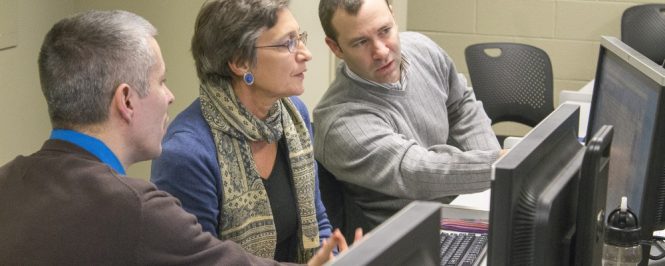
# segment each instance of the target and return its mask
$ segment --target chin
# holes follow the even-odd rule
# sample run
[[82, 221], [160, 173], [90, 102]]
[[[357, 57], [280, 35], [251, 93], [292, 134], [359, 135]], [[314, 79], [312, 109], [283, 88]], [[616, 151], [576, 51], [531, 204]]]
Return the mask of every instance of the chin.
[[400, 81], [400, 77], [399, 73], [387, 79], [386, 83], [395, 83]]
[[296, 88], [290, 91], [289, 95], [285, 97], [295, 96], [298, 96], [303, 94], [304, 92], [304, 87], [299, 87], [301, 88]]

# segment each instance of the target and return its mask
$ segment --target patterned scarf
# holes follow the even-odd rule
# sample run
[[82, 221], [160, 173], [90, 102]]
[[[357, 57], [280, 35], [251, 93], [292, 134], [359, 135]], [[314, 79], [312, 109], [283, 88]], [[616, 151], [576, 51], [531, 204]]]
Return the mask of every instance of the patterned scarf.
[[234, 241], [251, 253], [258, 256], [273, 259], [277, 238], [272, 212], [268, 196], [254, 163], [249, 141], [258, 141], [277, 142], [284, 134], [288, 148], [288, 154], [300, 223], [296, 263], [306, 263], [319, 246], [318, 226], [314, 201], [314, 159], [308, 130], [297, 109], [287, 97], [276, 102], [271, 109], [265, 121], [258, 119], [243, 107], [236, 98], [230, 84], [222, 83], [221, 87], [205, 84], [200, 86], [200, 98], [203, 116], [209, 125], [215, 142], [223, 187], [222, 210], [219, 223], [220, 239]]

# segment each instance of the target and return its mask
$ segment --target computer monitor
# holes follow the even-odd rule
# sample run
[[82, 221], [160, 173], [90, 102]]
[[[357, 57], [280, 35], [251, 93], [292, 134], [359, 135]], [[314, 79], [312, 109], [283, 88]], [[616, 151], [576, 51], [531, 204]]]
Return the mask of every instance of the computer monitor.
[[[665, 98], [663, 91], [665, 87], [665, 69], [614, 37], [602, 37], [589, 120], [588, 132], [594, 133], [603, 125], [612, 125], [614, 129], [614, 138], [610, 154], [610, 163], [606, 209], [607, 214], [620, 204], [620, 197], [624, 196], [628, 197], [628, 206], [638, 215], [638, 223], [642, 228], [644, 240], [651, 239], [654, 230], [665, 229], [665, 220], [663, 216], [665, 201]], [[650, 252], [645, 248], [645, 255]]]
[[493, 164], [491, 191], [488, 259], [490, 265], [573, 265], [575, 241], [574, 237], [577, 220], [579, 173], [584, 154], [584, 147], [578, 140], [577, 136], [579, 116], [579, 105], [564, 104], [559, 107], [534, 128], [505, 155]]
[[576, 266], [594, 266], [601, 265], [602, 254], [604, 241], [604, 234], [606, 215], [605, 209], [607, 194], [607, 183], [610, 157], [610, 150], [613, 137], [613, 127], [609, 125], [603, 125], [590, 139], [586, 146], [580, 173], [576, 229], [575, 236], [574, 261]]
[[439, 265], [440, 261], [439, 254], [441, 210], [441, 204], [433, 202], [414, 201], [395, 214], [363, 237], [361, 241], [352, 245], [349, 250], [341, 254], [329, 263], [331, 265]]

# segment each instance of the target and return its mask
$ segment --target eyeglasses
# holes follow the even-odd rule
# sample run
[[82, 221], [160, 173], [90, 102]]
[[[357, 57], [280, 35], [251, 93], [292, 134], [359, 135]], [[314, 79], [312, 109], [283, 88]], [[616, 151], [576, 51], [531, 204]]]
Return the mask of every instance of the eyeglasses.
[[307, 39], [308, 35], [306, 31], [300, 33], [297, 37], [293, 37], [281, 44], [272, 45], [260, 46], [255, 46], [255, 48], [259, 48], [278, 47], [286, 47], [290, 53], [294, 53], [298, 47], [301, 41], [305, 46], [307, 43]]

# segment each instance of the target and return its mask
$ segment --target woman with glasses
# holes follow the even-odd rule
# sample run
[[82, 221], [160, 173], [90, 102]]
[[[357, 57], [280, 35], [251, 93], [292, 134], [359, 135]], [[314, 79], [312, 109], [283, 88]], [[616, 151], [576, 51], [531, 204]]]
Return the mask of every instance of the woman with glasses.
[[317, 173], [312, 151], [309, 115], [303, 102], [295, 96], [302, 94], [307, 61], [311, 60], [311, 54], [306, 46], [307, 34], [302, 31], [288, 7], [288, 0], [217, 0], [205, 2], [198, 15], [191, 48], [200, 82], [200, 96], [172, 122], [164, 139], [162, 155], [153, 162], [151, 179], [160, 188], [179, 198], [184, 208], [197, 217], [203, 228], [222, 239], [234, 241], [253, 254], [279, 261], [305, 263], [320, 246], [320, 240], [330, 237], [331, 227], [320, 198]]

